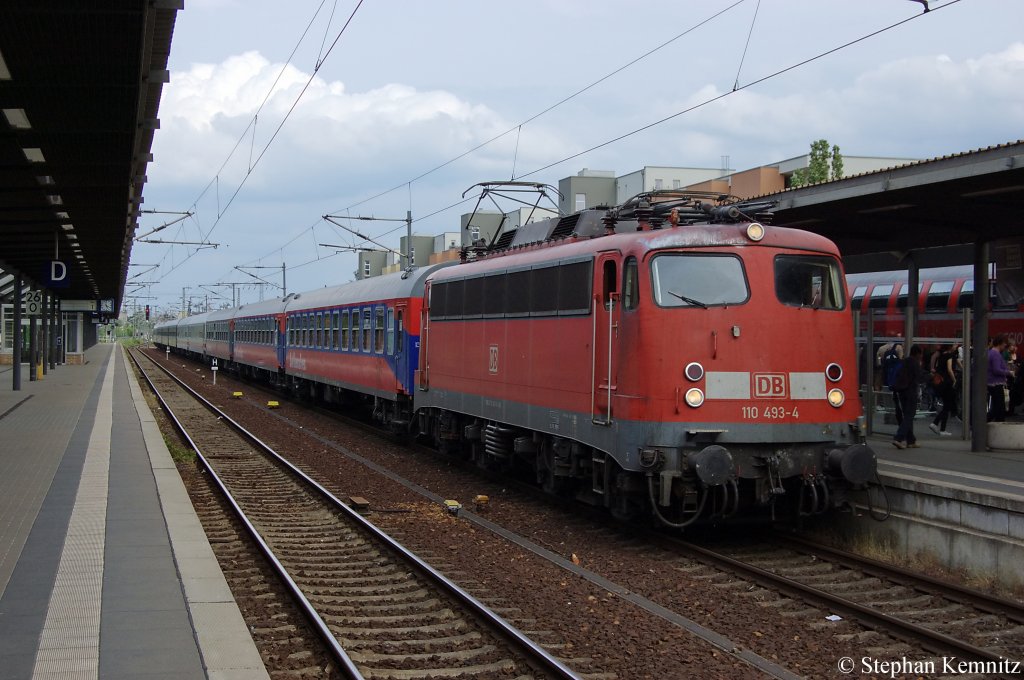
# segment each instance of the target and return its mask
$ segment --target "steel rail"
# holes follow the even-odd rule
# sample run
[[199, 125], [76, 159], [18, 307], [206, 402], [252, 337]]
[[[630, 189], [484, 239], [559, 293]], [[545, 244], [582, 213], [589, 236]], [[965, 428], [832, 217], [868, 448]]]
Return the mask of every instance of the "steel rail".
[[821, 555], [832, 561], [930, 594], [939, 596], [995, 614], [999, 614], [1019, 623], [1024, 623], [1024, 604], [1008, 599], [911, 571], [905, 568], [820, 544], [804, 537], [777, 533], [775, 538], [791, 544], [796, 548]]
[[[164, 398], [134, 353], [130, 353], [133, 361], [172, 422], [194, 451], [204, 467], [231, 507], [236, 516], [243, 524], [248, 532], [307, 618], [328, 647], [335, 661], [349, 680], [364, 680], [363, 676], [319, 614], [302, 592], [273, 551], [262, 537], [204, 455]], [[152, 362], [194, 396], [199, 396], [179, 380], [156, 363]]]
[[[336, 509], [374, 538], [396, 553], [426, 579], [481, 619], [490, 629], [524, 657], [529, 665], [556, 678], [571, 680], [580, 680], [579, 676], [557, 659], [482, 603], [340, 500], [329, 491], [275, 451], [271, 447], [200, 395], [158, 363], [150, 359], [159, 368], [208, 409], [220, 417], [241, 435], [266, 453], [319, 493]], [[146, 376], [155, 393], [155, 388]]]
[[719, 567], [763, 583], [792, 597], [826, 605], [834, 611], [861, 622], [871, 628], [882, 628], [900, 637], [922, 643], [925, 648], [937, 653], [952, 653], [969, 660], [995, 662], [1006, 661], [1004, 657], [944, 634], [884, 613], [876, 609], [852, 601], [705, 548], [682, 540], [663, 538], [666, 543], [675, 546]]

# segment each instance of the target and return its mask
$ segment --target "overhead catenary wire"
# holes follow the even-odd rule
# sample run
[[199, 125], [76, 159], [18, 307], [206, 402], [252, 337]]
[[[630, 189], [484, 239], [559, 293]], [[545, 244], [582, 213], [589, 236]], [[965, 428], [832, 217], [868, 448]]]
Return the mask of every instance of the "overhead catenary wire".
[[[219, 208], [219, 192], [218, 196], [218, 214], [216, 219], [203, 236], [203, 240], [207, 240], [214, 230], [220, 223], [224, 215], [231, 206], [253, 172], [277, 137], [284, 125], [290, 117], [315, 78], [319, 70], [336, 46], [365, 0], [358, 0], [355, 7], [329, 47], [291, 105], [265, 145], [244, 175], [239, 185], [232, 194], [223, 208]], [[193, 252], [171, 269], [167, 274], [171, 273], [192, 257]]]
[[[734, 89], [720, 94], [627, 132], [518, 176], [518, 180], [539, 173], [594, 151], [618, 142], [747, 89], [756, 86], [854, 45], [896, 28], [925, 15], [921, 13], [895, 22], [780, 69], [742, 85], [734, 84]], [[411, 187], [412, 183], [460, 159], [518, 128], [518, 125], [481, 144], [397, 186], [351, 205], [347, 210], [390, 193], [404, 185]], [[633, 61], [558, 102], [520, 124], [524, 124], [535, 119], [643, 58], [639, 57]], [[414, 222], [419, 222], [447, 211], [473, 200], [472, 196], [418, 217]], [[661, 45], [645, 54], [650, 54], [739, 4], [745, 0], [740, 0], [712, 17]], [[316, 224], [319, 220], [270, 253], [278, 252], [300, 238]], [[951, 0], [941, 6], [932, 9], [939, 10], [958, 4], [962, 0]], [[378, 238], [391, 234], [402, 227], [397, 227], [381, 234]], [[311, 264], [324, 258], [318, 258], [304, 264]], [[262, 261], [268, 255], [253, 261]]]
[[743, 64], [748, 50], [756, 21], [758, 12], [760, 7], [760, 0], [757, 0], [753, 17], [752, 17], [750, 27], [737, 70], [737, 74], [734, 83], [733, 90], [737, 89]]
[[405, 184], [420, 180], [485, 147], [516, 130], [546, 114], [666, 47], [677, 40], [685, 36], [710, 22], [746, 1], [747, 0], [736, 0], [736, 2], [695, 24], [684, 31], [667, 40], [569, 95], [504, 131], [444, 162], [408, 180], [391, 188], [347, 206], [346, 210], [354, 208], [393, 192], [400, 188]]
[[[736, 93], [768, 81], [779, 76], [893, 29], [925, 15], [921, 13], [896, 22], [795, 63], [743, 85], [715, 96], [628, 132], [523, 174], [518, 175], [516, 179], [521, 179], [544, 171], [662, 124], [668, 121], [721, 100]], [[436, 215], [468, 202], [471, 198], [466, 200], [457, 202], [420, 217], [416, 221], [420, 221]], [[963, 0], [952, 0], [944, 5], [933, 9], [944, 9]], [[398, 230], [396, 229], [381, 235], [385, 236]]]
[[[654, 54], [747, 1], [737, 0], [733, 3], [647, 51], [529, 117], [516, 125], [465, 151], [456, 156], [389, 189], [354, 203], [343, 209], [347, 211], [393, 192], [405, 186], [409, 186], [411, 212], [411, 188], [412, 184], [483, 148], [514, 131], [521, 132], [522, 126], [534, 121], [612, 77]], [[467, 202], [460, 201], [452, 205], [416, 219], [414, 222], [425, 219]], [[288, 245], [301, 236], [301, 234], [279, 248], [276, 248], [271, 254]], [[397, 232], [397, 228], [383, 233], [382, 236]], [[515, 180], [515, 161], [512, 175]]]
[[[633, 130], [519, 176], [520, 179], [549, 169], [652, 128], [683, 115], [775, 78], [779, 76], [893, 29], [926, 15], [921, 13], [896, 22], [798, 62], [728, 91], [710, 98]], [[944, 5], [932, 10], [941, 10], [958, 3], [963, 0], [951, 0]]]

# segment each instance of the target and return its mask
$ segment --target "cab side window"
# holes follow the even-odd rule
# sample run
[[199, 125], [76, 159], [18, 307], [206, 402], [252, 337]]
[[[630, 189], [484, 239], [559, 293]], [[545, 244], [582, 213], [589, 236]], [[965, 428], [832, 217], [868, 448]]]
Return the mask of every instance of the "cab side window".
[[636, 258], [631, 256], [624, 261], [623, 272], [623, 280], [622, 293], [623, 308], [627, 310], [632, 310], [636, 309], [639, 303], [639, 292], [638, 287], [639, 283], [638, 268], [638, 264]]

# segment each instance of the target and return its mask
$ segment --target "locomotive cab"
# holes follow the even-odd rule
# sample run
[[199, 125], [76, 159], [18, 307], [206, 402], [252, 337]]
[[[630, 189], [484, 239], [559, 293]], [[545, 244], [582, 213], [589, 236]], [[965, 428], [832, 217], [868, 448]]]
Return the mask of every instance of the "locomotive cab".
[[[750, 513], [760, 508], [772, 515], [782, 506], [788, 514], [818, 514], [841, 502], [847, 487], [866, 483], [874, 473], [874, 454], [863, 442], [851, 318], [846, 304], [843, 272], [836, 252], [814, 236], [752, 224], [693, 228], [674, 248], [667, 238], [640, 242], [634, 253], [625, 253], [622, 262], [638, 271], [624, 276], [619, 318], [611, 318], [608, 355], [620, 354], [608, 362], [605, 385], [615, 385], [615, 393], [598, 402], [607, 409], [597, 414], [599, 421], [636, 431], [622, 438], [642, 442], [638, 451], [622, 453], [623, 468], [645, 476], [645, 493], [620, 494], [619, 505], [649, 508], [665, 525], [684, 526], [697, 519]], [[720, 232], [717, 244], [710, 230]]]

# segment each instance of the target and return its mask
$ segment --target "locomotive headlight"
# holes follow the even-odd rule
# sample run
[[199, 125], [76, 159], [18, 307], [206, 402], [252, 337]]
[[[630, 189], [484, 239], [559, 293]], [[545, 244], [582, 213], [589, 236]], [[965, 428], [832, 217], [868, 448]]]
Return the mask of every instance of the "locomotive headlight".
[[845, 402], [845, 393], [840, 389], [834, 388], [828, 391], [827, 399], [830, 405], [837, 408], [841, 407]]
[[704, 375], [704, 370], [701, 364], [697, 362], [691, 362], [684, 368], [684, 373], [688, 380], [695, 382], [701, 380]]
[[765, 227], [759, 223], [750, 223], [746, 229], [746, 234], [749, 239], [756, 242], [762, 240], [765, 234]]
[[842, 368], [836, 363], [830, 363], [826, 368], [825, 373], [829, 381], [836, 382], [842, 378], [843, 372]]
[[703, 392], [698, 388], [691, 388], [685, 392], [685, 400], [688, 405], [695, 408], [701, 406], [704, 402], [705, 397]]

